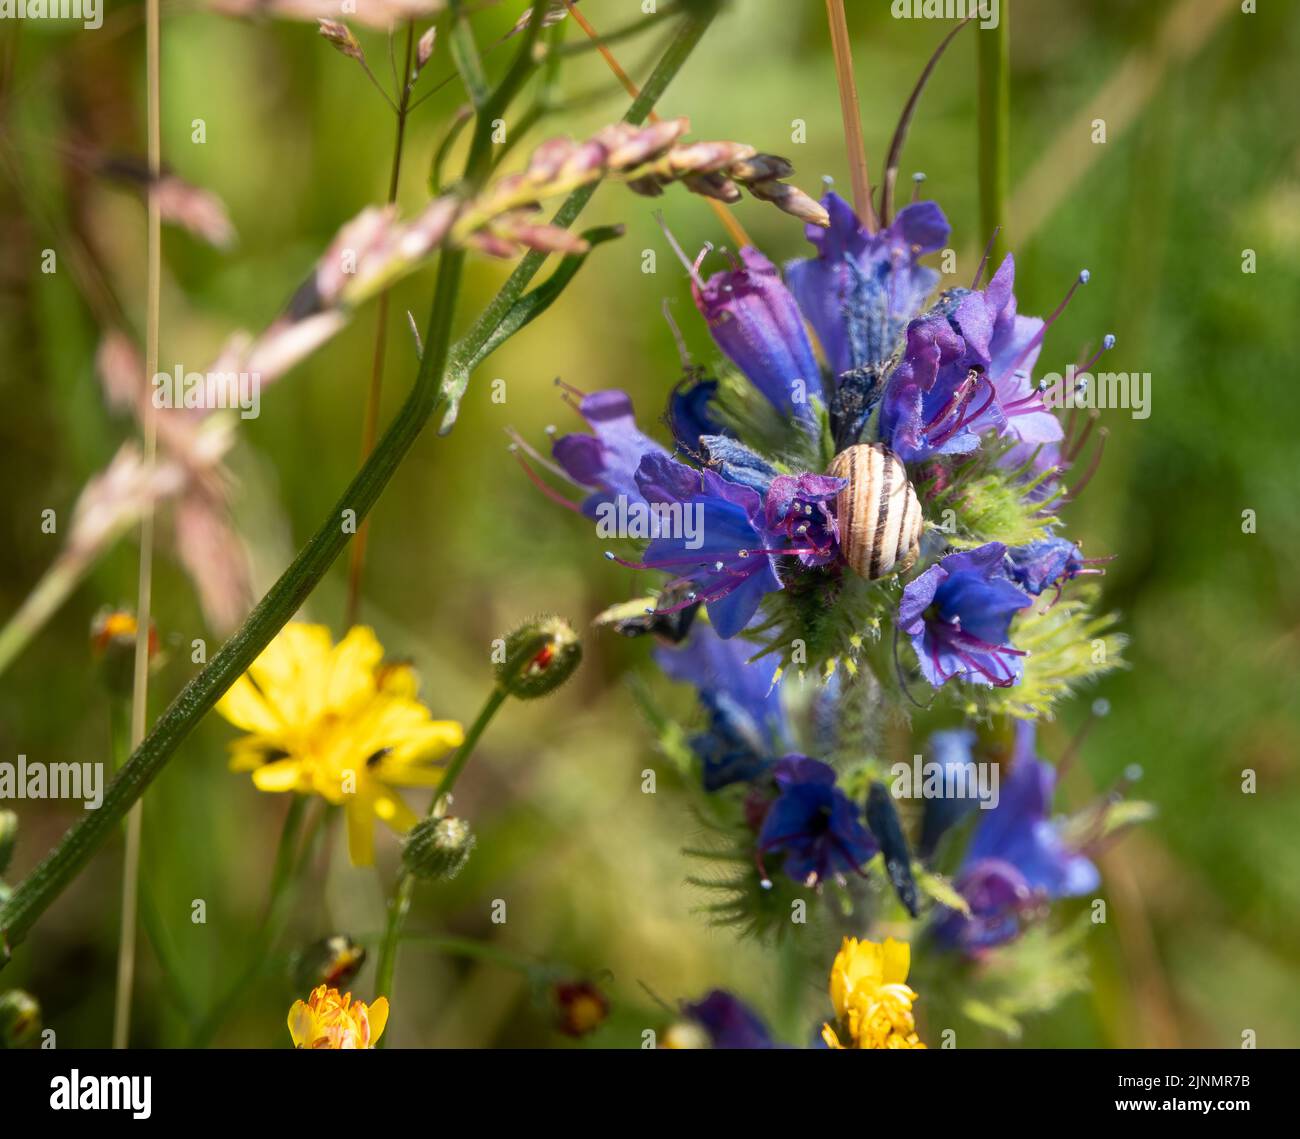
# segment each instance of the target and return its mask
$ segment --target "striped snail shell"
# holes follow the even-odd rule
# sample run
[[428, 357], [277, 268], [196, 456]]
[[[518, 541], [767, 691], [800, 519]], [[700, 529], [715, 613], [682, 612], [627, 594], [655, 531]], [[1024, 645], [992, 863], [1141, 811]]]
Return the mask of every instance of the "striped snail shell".
[[893, 451], [879, 443], [853, 445], [836, 455], [828, 471], [830, 475], [847, 480], [847, 485], [837, 496], [835, 505], [842, 553], [849, 566], [866, 579], [871, 580], [908, 570], [917, 560], [923, 525], [921, 506], [903, 463]]

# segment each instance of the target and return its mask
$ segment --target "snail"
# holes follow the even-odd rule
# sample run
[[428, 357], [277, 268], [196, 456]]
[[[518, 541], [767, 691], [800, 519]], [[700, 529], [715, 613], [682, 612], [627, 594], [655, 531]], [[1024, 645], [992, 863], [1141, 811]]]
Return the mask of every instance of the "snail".
[[835, 503], [842, 553], [849, 566], [864, 578], [872, 580], [907, 571], [917, 560], [923, 525], [922, 509], [903, 463], [893, 451], [879, 443], [853, 445], [836, 455], [830, 466], [829, 475], [847, 480], [848, 485], [838, 494]]

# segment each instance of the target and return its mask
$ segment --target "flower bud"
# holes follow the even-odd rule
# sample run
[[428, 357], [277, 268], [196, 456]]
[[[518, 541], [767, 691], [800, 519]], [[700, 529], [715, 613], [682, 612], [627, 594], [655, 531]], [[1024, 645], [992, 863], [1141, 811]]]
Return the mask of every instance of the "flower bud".
[[450, 815], [440, 818], [426, 818], [416, 825], [404, 839], [402, 856], [404, 868], [417, 877], [430, 880], [453, 879], [467, 863], [476, 841], [469, 824], [464, 820]]
[[313, 943], [296, 955], [293, 972], [297, 988], [312, 991], [322, 984], [335, 989], [345, 989], [363, 966], [367, 956], [365, 948], [344, 934], [336, 934]]
[[[124, 610], [103, 610], [94, 618], [91, 630], [91, 644], [95, 655], [99, 659], [106, 685], [113, 692], [120, 695], [130, 692], [134, 677], [135, 644], [138, 626], [134, 614]], [[156, 629], [151, 624], [149, 632], [148, 654], [151, 661], [156, 657], [159, 647]]]
[[18, 816], [11, 810], [0, 810], [0, 875], [8, 868], [17, 840], [18, 824]]
[[416, 52], [415, 73], [418, 75], [428, 63], [435, 51], [437, 30], [435, 25], [431, 25], [421, 36], [418, 42]]
[[348, 26], [341, 22], [325, 18], [318, 18], [319, 33], [342, 54], [364, 64], [364, 54], [360, 44]]
[[588, 980], [557, 983], [551, 989], [558, 1013], [556, 1027], [561, 1033], [576, 1038], [584, 1036], [598, 1029], [609, 1016], [609, 1001], [602, 991]]
[[497, 685], [518, 699], [531, 699], [549, 694], [566, 681], [580, 663], [582, 652], [580, 640], [568, 622], [556, 616], [540, 616], [520, 626], [506, 638], [504, 659], [496, 665]]
[[14, 989], [0, 995], [0, 1049], [12, 1049], [25, 1047], [35, 1041], [41, 1030], [41, 1011], [38, 1002], [26, 991]]

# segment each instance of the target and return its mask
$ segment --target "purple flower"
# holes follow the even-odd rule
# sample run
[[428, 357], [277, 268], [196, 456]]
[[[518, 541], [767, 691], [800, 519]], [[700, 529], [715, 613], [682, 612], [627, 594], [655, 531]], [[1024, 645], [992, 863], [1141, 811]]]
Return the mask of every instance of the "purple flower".
[[916, 462], [938, 455], [967, 453], [979, 446], [980, 436], [991, 431], [1010, 436], [1017, 443], [1050, 445], [1064, 437], [1059, 421], [1045, 405], [1043, 391], [1030, 376], [1046, 332], [1080, 284], [1088, 279], [1085, 271], [1049, 320], [1018, 316], [1014, 291], [1014, 260], [1009, 254], [984, 290], [952, 289], [932, 310], [908, 326], [904, 358], [889, 376], [881, 409], [881, 434], [905, 461]]
[[1032, 604], [1031, 598], [1001, 574], [1006, 547], [999, 543], [990, 543], [974, 550], [948, 555], [905, 587], [899, 609], [899, 627], [910, 636], [924, 677], [937, 688], [956, 675], [976, 684], [1009, 687], [1021, 680], [1023, 652], [1008, 644], [1009, 626], [1014, 613]]
[[1026, 546], [1008, 548], [1005, 559], [1005, 571], [1008, 577], [1026, 591], [1036, 596], [1049, 586], [1056, 585], [1059, 593], [1061, 583], [1083, 573], [1094, 572], [1087, 569], [1081, 550], [1070, 540], [1060, 537], [1035, 540]]
[[746, 1004], [724, 990], [713, 990], [699, 1002], [683, 1005], [683, 1013], [702, 1027], [709, 1036], [714, 1049], [764, 1049], [776, 1047], [762, 1019]]
[[908, 325], [903, 359], [890, 374], [880, 409], [880, 437], [906, 462], [918, 462], [943, 454], [964, 454], [978, 447], [980, 432], [996, 424], [997, 411], [994, 392], [983, 379], [980, 367], [967, 348], [967, 342], [941, 307]]
[[677, 649], [658, 648], [655, 655], [660, 666], [670, 678], [694, 685], [709, 717], [709, 729], [692, 737], [691, 746], [702, 761], [704, 789], [712, 791], [733, 783], [751, 780], [763, 773], [783, 749], [788, 727], [778, 688], [773, 682], [771, 667], [749, 660], [753, 646], [721, 639], [711, 627], [697, 625], [686, 644]]
[[820, 373], [803, 326], [798, 306], [772, 263], [758, 251], [748, 247], [740, 251], [741, 264], [718, 273], [693, 287], [696, 303], [708, 323], [712, 336], [720, 348], [779, 411], [806, 419], [811, 418], [808, 396], [820, 393]]
[[636, 564], [606, 555], [634, 569], [662, 569], [674, 575], [670, 586], [690, 585], [685, 604], [705, 603], [714, 628], [721, 637], [731, 638], [748, 624], [765, 594], [781, 589], [770, 542], [764, 532], [762, 497], [753, 489], [726, 481], [711, 470], [695, 470], [656, 452], [645, 455], [636, 477], [637, 488], [648, 503], [678, 504], [697, 522], [697, 526], [654, 538], [647, 546], [643, 561]]
[[763, 857], [772, 851], [785, 853], [784, 869], [793, 880], [815, 886], [829, 876], [841, 876], [856, 871], [877, 852], [877, 845], [860, 820], [860, 810], [835, 784], [835, 771], [825, 763], [798, 755], [789, 755], [778, 762], [773, 773], [780, 794], [766, 814], [758, 838], [758, 853], [761, 868]]
[[628, 502], [643, 502], [635, 481], [636, 472], [644, 454], [653, 454], [667, 457], [668, 451], [638, 429], [630, 397], [620, 390], [610, 389], [583, 395], [577, 408], [594, 431], [593, 435], [574, 433], [556, 439], [552, 447], [553, 457], [568, 477], [580, 485], [596, 489], [582, 504], [582, 513], [593, 519], [601, 505], [624, 495]]
[[914, 203], [904, 208], [889, 226], [873, 235], [866, 230], [850, 204], [833, 192], [821, 199], [830, 217], [830, 227], [806, 226], [807, 238], [817, 249], [817, 257], [792, 262], [785, 267], [789, 287], [815, 331], [835, 375], [888, 359], [907, 323], [919, 313], [939, 279], [939, 272], [919, 264], [918, 257], [945, 247], [950, 227], [940, 208], [933, 202]]
[[1048, 445], [1064, 438], [1060, 421], [1046, 406], [1041, 388], [1032, 380], [1032, 369], [1037, 360], [1048, 323], [1041, 318], [1017, 315], [1017, 302], [1014, 292], [1014, 259], [1009, 253], [984, 293], [986, 316], [992, 322], [987, 351], [987, 374], [995, 391], [997, 404], [1004, 420], [1003, 432], [1019, 442]]
[[955, 884], [972, 909], [969, 916], [949, 910], [935, 929], [940, 940], [973, 954], [1007, 942], [1019, 934], [1023, 917], [1049, 900], [1085, 894], [1095, 889], [1101, 880], [1094, 863], [1063, 840], [1060, 827], [1049, 818], [1056, 776], [1054, 769], [1036, 757], [1033, 723], [1018, 722], [1011, 769], [1002, 781], [998, 806], [983, 814]]
[[779, 475], [772, 479], [765, 497], [765, 522], [769, 532], [782, 534], [799, 548], [798, 558], [806, 566], [832, 564], [839, 556], [839, 534], [837, 521], [829, 505], [847, 484], [847, 480], [830, 476], [805, 473], [797, 475]]

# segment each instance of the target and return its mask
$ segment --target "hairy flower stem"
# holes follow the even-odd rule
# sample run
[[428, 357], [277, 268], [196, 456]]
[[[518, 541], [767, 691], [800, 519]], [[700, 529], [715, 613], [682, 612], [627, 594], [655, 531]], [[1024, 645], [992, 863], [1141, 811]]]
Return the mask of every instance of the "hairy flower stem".
[[994, 239], [988, 265], [990, 276], [1002, 260], [1006, 251], [1005, 209], [1009, 183], [1009, 143], [1010, 101], [1009, 74], [1009, 4], [1004, 4], [997, 28], [978, 29], [978, 165], [980, 217], [982, 240]]
[[[492, 302], [451, 352], [449, 343], [454, 304], [465, 255], [453, 249], [442, 254], [425, 347], [412, 390], [375, 449], [324, 521], [239, 629], [174, 699], [107, 789], [100, 809], [85, 815], [0, 907], [0, 965], [25, 937], [37, 919], [77, 875], [208, 710], [248, 667], [304, 602], [348, 542], [342, 524], [343, 510], [354, 510], [359, 521], [367, 515], [438, 405], [459, 385], [456, 369], [466, 369], [509, 315], [546, 258], [535, 250], [525, 256]], [[715, 13], [710, 7], [686, 18], [624, 120], [640, 124], [702, 38]], [[557, 213], [553, 224], [568, 226], [595, 192], [594, 183], [571, 194]], [[451, 427], [444, 418], [442, 432]]]
[[[378, 298], [376, 333], [370, 382], [368, 390], [360, 458], [363, 463], [373, 451], [377, 438], [388, 323], [390, 290], [386, 288]], [[396, 202], [401, 170], [406, 126], [413, 86], [412, 71], [414, 44], [414, 20], [408, 20], [406, 31], [402, 80], [396, 111], [396, 131], [387, 198], [389, 206]], [[344, 625], [345, 630], [356, 624], [370, 524], [368, 518], [358, 526], [356, 538], [351, 548]]]
[[[400, 870], [388, 908], [387, 922], [376, 972], [375, 994], [392, 998], [398, 946], [414, 893], [415, 876], [405, 870]], [[487, 726], [508, 697], [508, 693], [501, 687], [494, 688], [449, 764], [427, 813], [432, 816], [448, 801], [452, 790]], [[376, 1047], [384, 1047], [382, 1039]]]
[[[146, 0], [147, 155], [150, 181], [147, 202], [147, 282], [146, 377], [152, 377], [158, 370], [160, 323], [161, 261], [161, 205], [158, 193], [161, 173], [160, 80], [160, 0]], [[112, 1043], [115, 1050], [128, 1047], [135, 966], [139, 868], [142, 837], [142, 803], [137, 801], [128, 813], [123, 867], [120, 922]], [[148, 507], [141, 523], [130, 738], [133, 748], [144, 739], [147, 723], [154, 531], [154, 509]], [[144, 461], [150, 465], [157, 459], [157, 413], [151, 402], [144, 416]]]

